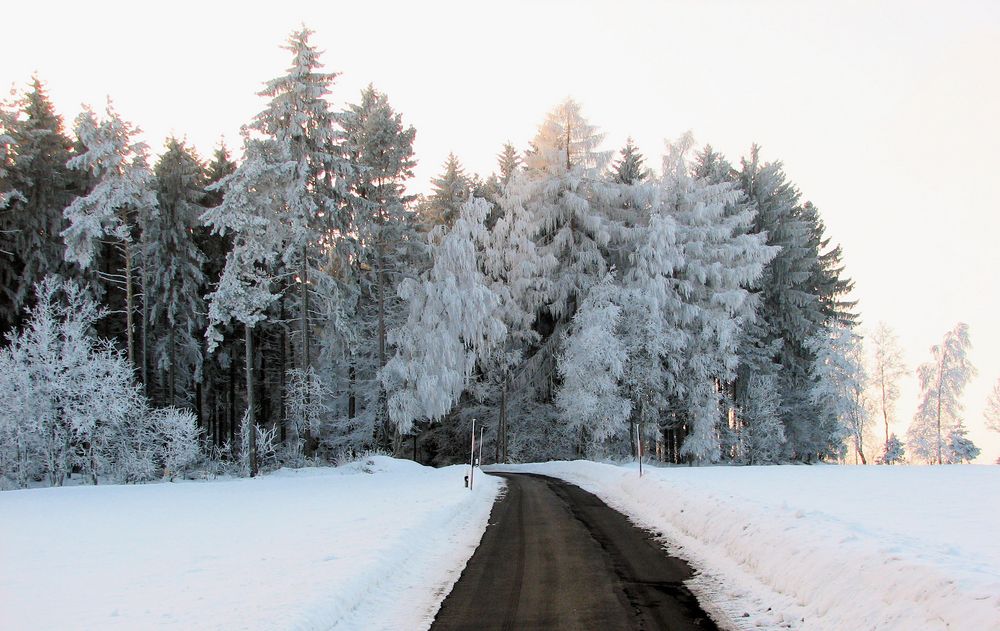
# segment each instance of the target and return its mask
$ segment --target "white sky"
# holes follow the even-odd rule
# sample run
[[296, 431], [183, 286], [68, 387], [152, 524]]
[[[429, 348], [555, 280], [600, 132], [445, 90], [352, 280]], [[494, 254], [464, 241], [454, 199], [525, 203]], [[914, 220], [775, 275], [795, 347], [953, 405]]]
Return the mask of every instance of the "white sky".
[[[177, 0], [148, 9], [136, 2], [90, 2], [21, 2], [3, 7], [4, 55], [0, 57], [0, 84], [25, 84], [34, 70], [40, 74], [69, 127], [83, 102], [100, 108], [109, 94], [124, 117], [140, 125], [155, 152], [169, 133], [185, 136], [206, 156], [222, 135], [238, 151], [238, 129], [263, 106], [256, 94], [262, 83], [283, 71], [290, 59], [279, 46], [302, 22], [314, 30], [328, 69], [342, 73], [332, 95], [336, 107], [356, 101], [362, 87], [372, 82], [417, 130], [415, 191], [424, 192], [452, 150], [471, 172], [491, 173], [500, 147], [507, 139], [523, 149], [547, 111], [568, 95], [583, 103], [585, 114], [607, 133], [606, 149], [618, 149], [631, 134], [655, 167], [665, 140], [690, 130], [737, 162], [753, 141], [762, 144], [764, 159], [782, 159], [791, 178], [820, 209], [831, 236], [843, 245], [865, 324], [887, 321], [899, 333], [912, 367], [928, 358], [928, 348], [959, 320], [969, 322], [979, 376], [967, 390], [967, 424], [987, 463], [1000, 456], [1000, 435], [983, 429], [982, 411], [989, 389], [1000, 376], [1000, 349], [997, 235], [1000, 231], [1000, 158], [1000, 2], [775, 1], [708, 0], [684, 2], [498, 2], [485, 7], [476, 2], [220, 2]], [[902, 434], [916, 404], [916, 381], [911, 377], [905, 386], [897, 431]]]

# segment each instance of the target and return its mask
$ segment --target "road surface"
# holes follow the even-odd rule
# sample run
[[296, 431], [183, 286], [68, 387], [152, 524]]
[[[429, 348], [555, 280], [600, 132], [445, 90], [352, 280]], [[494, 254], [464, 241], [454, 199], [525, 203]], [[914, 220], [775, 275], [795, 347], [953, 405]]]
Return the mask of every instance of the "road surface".
[[659, 543], [590, 493], [555, 478], [523, 474], [499, 474], [507, 479], [507, 493], [493, 508], [489, 525], [480, 544], [451, 593], [447, 596], [432, 626], [431, 631], [567, 629], [611, 631], [639, 629], [704, 630], [717, 628], [682, 582], [691, 577], [691, 569], [682, 560], [668, 556]]

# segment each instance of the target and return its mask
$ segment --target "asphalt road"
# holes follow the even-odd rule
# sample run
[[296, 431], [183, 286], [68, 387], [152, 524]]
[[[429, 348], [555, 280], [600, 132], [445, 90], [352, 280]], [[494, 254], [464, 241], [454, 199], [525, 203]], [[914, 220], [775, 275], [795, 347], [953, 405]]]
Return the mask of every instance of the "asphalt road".
[[702, 630], [717, 628], [682, 582], [691, 577], [691, 569], [682, 560], [668, 556], [659, 543], [590, 493], [554, 478], [521, 474], [499, 474], [507, 479], [507, 495], [495, 504], [484, 537], [451, 593], [447, 596], [433, 624], [431, 631], [569, 629], [604, 631], [641, 629]]

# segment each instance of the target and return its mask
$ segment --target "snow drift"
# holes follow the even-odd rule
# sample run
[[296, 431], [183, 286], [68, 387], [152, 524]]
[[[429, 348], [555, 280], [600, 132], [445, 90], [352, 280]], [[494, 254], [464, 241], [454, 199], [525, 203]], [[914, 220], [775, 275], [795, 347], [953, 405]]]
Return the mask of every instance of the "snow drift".
[[385, 457], [374, 457], [335, 469], [284, 470], [259, 478], [212, 482], [38, 489], [0, 492], [0, 629], [358, 629], [425, 629], [480, 540], [502, 481], [492, 476], [477, 476], [474, 493], [462, 486], [467, 467], [435, 469]]
[[579, 461], [520, 466], [513, 469], [560, 477], [591, 491], [642, 526], [662, 534], [673, 552], [689, 560], [699, 572], [691, 585], [709, 607], [730, 620], [721, 625], [737, 628], [928, 630], [941, 629], [1000, 630], [1000, 466], [881, 467], [805, 466], [675, 468], [647, 469], [641, 480], [634, 468]]

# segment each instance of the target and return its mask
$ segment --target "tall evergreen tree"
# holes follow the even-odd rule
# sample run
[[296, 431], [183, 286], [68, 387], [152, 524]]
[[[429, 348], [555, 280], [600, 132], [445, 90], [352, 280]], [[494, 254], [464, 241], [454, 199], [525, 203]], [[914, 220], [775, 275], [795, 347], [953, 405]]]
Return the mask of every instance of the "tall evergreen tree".
[[414, 173], [413, 143], [416, 132], [412, 126], [404, 126], [401, 115], [395, 112], [384, 95], [371, 86], [362, 91], [360, 103], [351, 105], [341, 116], [345, 152], [349, 159], [361, 167], [351, 190], [354, 202], [352, 231], [358, 241], [358, 249], [351, 262], [352, 282], [356, 288], [357, 316], [350, 346], [349, 391], [349, 416], [354, 418], [358, 393], [367, 400], [364, 418], [360, 422], [370, 428], [382, 448], [391, 448], [397, 432], [389, 417], [385, 384], [375, 376], [387, 363], [390, 351], [387, 338], [388, 330], [404, 316], [394, 288], [408, 272], [407, 249], [417, 241], [412, 212], [405, 206], [412, 199], [405, 193], [405, 183]]
[[193, 383], [200, 378], [202, 363], [200, 334], [204, 328], [202, 318], [205, 311], [202, 295], [205, 279], [202, 268], [206, 259], [194, 239], [194, 230], [204, 209], [201, 204], [204, 198], [204, 172], [197, 156], [181, 141], [170, 137], [165, 144], [165, 152], [154, 167], [159, 212], [149, 224], [143, 237], [148, 283], [146, 291], [155, 362], [168, 406], [194, 403], [190, 398], [182, 397], [181, 393], [193, 394]]
[[[746, 330], [741, 355], [750, 360], [745, 362], [748, 369], [754, 365], [777, 371], [781, 416], [786, 438], [784, 458], [808, 461], [837, 454], [824, 451], [832, 443], [816, 421], [819, 415], [808, 394], [814, 357], [806, 342], [820, 334], [828, 319], [813, 284], [819, 254], [811, 241], [814, 227], [801, 213], [799, 192], [787, 179], [780, 163], [760, 163], [758, 147], [754, 146], [748, 159], [743, 160], [739, 178], [741, 187], [757, 211], [753, 232], [767, 234], [767, 244], [781, 248], [765, 270], [761, 282], [761, 304], [758, 314], [759, 323]], [[740, 381], [745, 384], [752, 371], [743, 370]], [[765, 358], [770, 352], [771, 365]]]
[[453, 153], [449, 154], [444, 166], [444, 172], [439, 176], [431, 180], [432, 191], [426, 203], [426, 220], [432, 224], [450, 226], [454, 223], [463, 204], [468, 200], [472, 187], [472, 181], [465, 173], [463, 168], [458, 159]]
[[157, 205], [152, 173], [148, 165], [148, 149], [145, 143], [135, 140], [139, 130], [119, 116], [109, 101], [105, 120], [99, 120], [93, 110], [86, 108], [76, 119], [76, 132], [85, 151], [69, 160], [68, 167], [90, 173], [98, 182], [87, 195], [75, 198], [63, 211], [69, 225], [61, 232], [66, 244], [65, 259], [86, 268], [93, 265], [99, 242], [105, 239], [112, 241], [120, 251], [124, 266], [120, 278], [124, 286], [126, 319], [127, 357], [132, 366], [138, 366], [135, 356], [135, 273], [136, 245], [140, 213], [155, 214]]
[[629, 185], [641, 183], [650, 176], [650, 171], [644, 167], [644, 157], [639, 151], [632, 138], [628, 137], [625, 145], [620, 152], [620, 158], [612, 164], [610, 172], [611, 179], [616, 183]]
[[501, 153], [497, 155], [498, 171], [498, 181], [501, 186], [506, 186], [518, 172], [522, 165], [523, 161], [515, 147], [510, 142], [506, 142], [503, 147]]
[[33, 77], [30, 89], [20, 100], [21, 115], [9, 121], [9, 133], [17, 154], [11, 162], [9, 177], [10, 187], [18, 192], [17, 198], [11, 198], [1, 230], [6, 243], [1, 248], [9, 259], [0, 268], [8, 277], [3, 279], [4, 304], [9, 305], [8, 320], [19, 312], [33, 293], [32, 288], [48, 274], [69, 275], [70, 269], [63, 257], [64, 247], [60, 233], [65, 226], [63, 210], [72, 200], [72, 181], [66, 165], [71, 156], [72, 141], [64, 134], [62, 117], [56, 114], [43, 84], [37, 77]]

